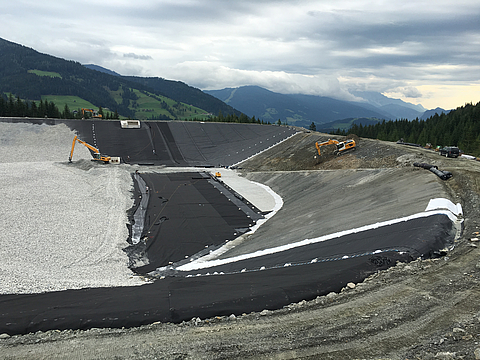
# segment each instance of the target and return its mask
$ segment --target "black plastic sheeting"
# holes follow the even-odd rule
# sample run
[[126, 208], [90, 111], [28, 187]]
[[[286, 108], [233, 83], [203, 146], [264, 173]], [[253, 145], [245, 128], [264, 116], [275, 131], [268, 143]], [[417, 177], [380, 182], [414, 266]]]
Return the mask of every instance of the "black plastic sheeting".
[[[315, 262], [326, 262], [342, 260], [352, 257], [378, 256], [393, 265], [388, 259], [395, 252], [406, 252], [413, 258], [423, 257], [430, 258], [439, 255], [438, 251], [446, 246], [445, 240], [454, 237], [451, 221], [445, 221], [446, 215], [431, 215], [437, 219], [426, 217], [419, 217], [408, 221], [408, 227], [403, 223], [398, 223], [387, 226], [380, 227], [374, 231], [367, 231], [345, 235], [339, 238], [306, 245], [275, 253], [238, 261], [204, 269], [187, 272], [180, 271], [176, 273], [182, 276], [186, 274], [196, 276], [215, 273], [221, 273], [228, 274], [265, 269], [303, 265]], [[418, 238], [419, 233], [427, 236], [428, 240]]]
[[451, 172], [447, 171], [438, 170], [438, 169], [432, 167], [428, 170], [432, 172], [436, 175], [443, 180], [447, 180], [451, 178], [453, 175]]
[[[148, 187], [149, 202], [147, 206], [141, 242], [130, 246], [125, 250], [134, 264], [142, 255], [148, 264], [142, 266], [131, 266], [137, 274], [146, 274], [162, 266], [185, 259], [199, 252], [212, 250], [230, 240], [234, 239], [256, 222], [209, 182], [211, 178], [208, 174], [193, 173], [172, 173], [168, 174], [146, 173], [139, 174]], [[138, 199], [141, 195], [136, 190], [134, 198]]]
[[[29, 295], [0, 295], [0, 333], [16, 334], [57, 329], [86, 329], [96, 327], [133, 327], [158, 321], [175, 322], [187, 321], [194, 317], [206, 318], [216, 316], [245, 313], [267, 309], [277, 309], [294, 302], [309, 300], [332, 291], [338, 291], [349, 282], [358, 282], [379, 270], [386, 269], [399, 261], [408, 262], [425, 251], [444, 245], [445, 241], [452, 241], [452, 223], [446, 215], [434, 215], [421, 220], [416, 219], [385, 227], [351, 235], [346, 239], [332, 240], [328, 253], [331, 257], [323, 261], [298, 263], [297, 260], [308, 260], [314, 251], [322, 254], [324, 249], [315, 249], [320, 243], [304, 249], [293, 249], [277, 256], [273, 263], [279, 264], [291, 262], [293, 266], [282, 266], [222, 275], [198, 276], [185, 277], [186, 273], [181, 276], [169, 276], [154, 283], [136, 287], [100, 288], [75, 290]], [[374, 245], [370, 250], [383, 248], [383, 251], [369, 251], [359, 254], [348, 246], [359, 243], [368, 238]], [[398, 250], [393, 244], [401, 244]], [[344, 254], [356, 255], [345, 258]]]
[[141, 129], [122, 129], [119, 121], [66, 121], [66, 124], [73, 130], [77, 131], [81, 139], [98, 148], [102, 154], [121, 157], [122, 162], [149, 165], [185, 166], [187, 165], [173, 139], [167, 123], [147, 122], [141, 122]]
[[397, 144], [409, 146], [418, 147], [422, 147], [422, 145], [414, 143], [412, 143], [404, 142], [403, 139], [401, 139], [397, 141]]
[[446, 180], [450, 179], [453, 175], [452, 172], [439, 170], [437, 166], [425, 163], [414, 163], [413, 165], [416, 167], [421, 167], [430, 171], [436, 175], [441, 179]]
[[186, 166], [201, 166], [205, 167], [220, 166], [231, 166], [279, 142], [296, 133], [293, 128], [268, 125], [186, 122], [174, 121], [168, 122], [154, 121], [150, 122], [142, 121], [140, 129], [122, 129], [119, 121], [77, 120], [61, 120], [79, 134], [79, 138], [100, 149], [102, 154], [121, 157], [122, 162], [147, 165]]

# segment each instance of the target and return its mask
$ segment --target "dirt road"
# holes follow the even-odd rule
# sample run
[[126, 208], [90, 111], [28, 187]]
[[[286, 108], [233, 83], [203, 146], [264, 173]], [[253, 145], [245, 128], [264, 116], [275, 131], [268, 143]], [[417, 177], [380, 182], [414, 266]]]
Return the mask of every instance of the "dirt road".
[[[402, 264], [372, 276], [362, 283], [346, 288], [340, 293], [332, 293], [314, 300], [291, 305], [279, 310], [202, 320], [196, 319], [180, 324], [154, 324], [132, 329], [94, 329], [87, 331], [54, 331], [10, 337], [0, 335], [0, 359], [94, 359], [272, 359], [314, 358], [330, 359], [480, 359], [480, 251], [478, 244], [480, 225], [480, 161], [444, 158], [429, 150], [371, 140], [360, 140], [357, 151], [338, 157], [316, 158], [314, 143], [317, 139], [326, 140], [325, 134], [310, 133], [299, 135], [241, 165], [246, 176], [255, 172], [339, 169], [403, 169], [411, 172], [413, 162], [427, 162], [454, 173], [449, 181], [432, 180], [454, 199], [462, 204], [465, 218], [463, 235], [457, 242], [454, 249], [441, 258]], [[426, 170], [418, 169], [425, 172], [425, 176], [435, 176]]]

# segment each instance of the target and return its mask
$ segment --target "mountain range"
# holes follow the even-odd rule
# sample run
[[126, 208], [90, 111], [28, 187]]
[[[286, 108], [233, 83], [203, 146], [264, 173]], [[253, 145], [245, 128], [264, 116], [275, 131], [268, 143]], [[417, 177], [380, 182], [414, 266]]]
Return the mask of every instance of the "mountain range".
[[392, 99], [375, 92], [352, 92], [359, 101], [348, 101], [322, 96], [276, 93], [257, 86], [247, 86], [217, 90], [202, 91], [179, 81], [172, 81], [157, 77], [146, 77], [124, 76], [94, 64], [85, 65], [40, 53], [32, 49], [0, 38], [0, 95], [10, 93], [22, 99], [35, 101], [42, 100], [52, 100], [61, 110], [65, 104], [71, 109], [78, 107], [116, 110], [121, 116], [141, 119], [204, 119], [214, 115], [242, 114], [273, 123], [280, 122], [304, 127], [308, 127], [313, 123], [320, 129], [328, 130], [347, 127], [353, 123], [365, 124], [384, 120], [424, 118], [445, 111], [439, 108], [427, 111], [420, 105], [411, 104], [398, 99]]
[[330, 97], [298, 94], [282, 94], [273, 92], [257, 86], [244, 86], [242, 87], [203, 91], [214, 96], [249, 116], [255, 116], [267, 121], [274, 122], [278, 121], [307, 128], [313, 121], [317, 129], [328, 130], [343, 128], [355, 121], [364, 124], [386, 120], [423, 118], [427, 112], [433, 114], [447, 111], [439, 108], [429, 112], [421, 105], [415, 105], [402, 100], [389, 98], [377, 92], [359, 91], [351, 93], [360, 101], [348, 101], [335, 99]]

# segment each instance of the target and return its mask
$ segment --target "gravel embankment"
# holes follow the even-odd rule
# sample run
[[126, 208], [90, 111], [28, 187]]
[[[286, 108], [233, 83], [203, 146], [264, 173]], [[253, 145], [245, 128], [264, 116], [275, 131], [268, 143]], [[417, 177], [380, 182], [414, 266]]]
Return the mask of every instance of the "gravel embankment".
[[64, 125], [51, 126], [45, 125], [0, 123], [0, 176], [2, 183], [0, 190], [3, 205], [0, 238], [0, 293], [31, 293], [89, 287], [120, 286], [138, 285], [144, 283], [140, 278], [134, 277], [128, 266], [128, 259], [122, 248], [128, 245], [126, 241], [128, 236], [126, 211], [134, 204], [130, 193], [132, 182], [128, 166], [93, 164], [88, 150], [80, 144], [76, 146], [73, 165], [67, 162], [74, 134]]

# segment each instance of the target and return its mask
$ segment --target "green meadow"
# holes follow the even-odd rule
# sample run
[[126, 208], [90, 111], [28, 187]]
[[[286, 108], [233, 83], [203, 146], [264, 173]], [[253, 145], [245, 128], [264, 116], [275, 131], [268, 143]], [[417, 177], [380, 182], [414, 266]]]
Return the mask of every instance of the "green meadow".
[[42, 76], [55, 77], [62, 78], [62, 77], [59, 73], [55, 72], [51, 72], [39, 70], [28, 70], [28, 73], [30, 73], [34, 74], [38, 76]]
[[83, 108], [86, 108], [98, 110], [98, 107], [87, 101], [77, 96], [52, 95], [42, 95], [42, 101], [46, 101], [55, 103], [59, 110], [63, 111], [65, 104], [69, 107], [70, 111], [79, 110]]

